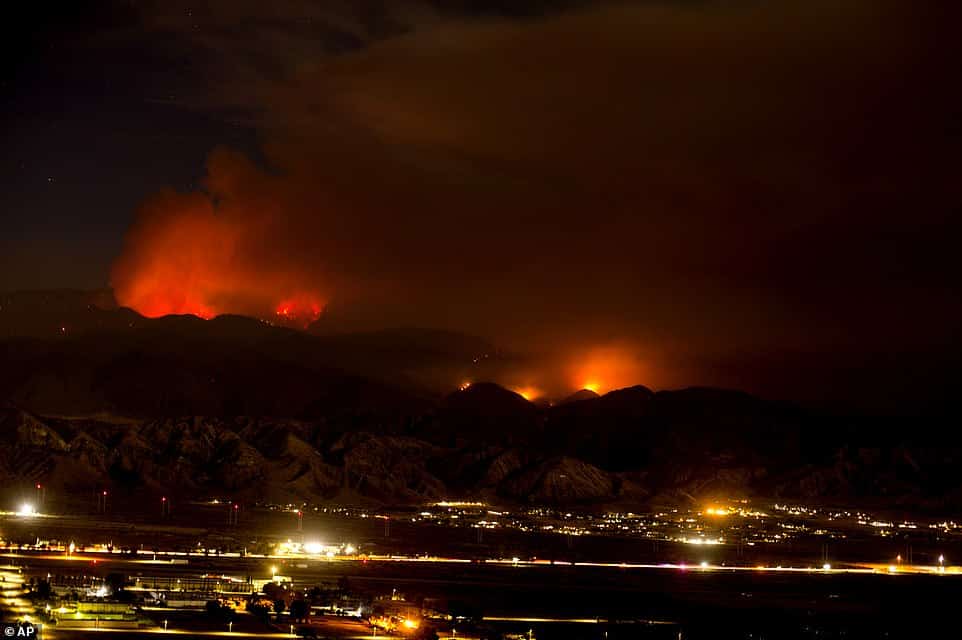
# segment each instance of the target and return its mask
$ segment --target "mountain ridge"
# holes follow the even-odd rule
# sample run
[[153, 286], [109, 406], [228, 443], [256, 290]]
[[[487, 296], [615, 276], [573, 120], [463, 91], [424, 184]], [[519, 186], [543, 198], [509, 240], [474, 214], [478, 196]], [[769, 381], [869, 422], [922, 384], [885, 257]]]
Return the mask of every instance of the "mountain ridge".
[[[730, 390], [700, 387], [654, 391], [640, 385], [598, 394], [576, 392], [572, 401], [536, 404], [493, 382], [477, 382], [455, 390], [474, 350], [491, 346], [481, 339], [425, 329], [388, 330], [374, 334], [315, 335], [241, 316], [145, 318], [122, 308], [102, 310], [83, 296], [33, 292], [22, 310], [12, 309], [10, 296], [0, 296], [0, 443], [0, 477], [12, 487], [39, 481], [73, 492], [93, 486], [131, 487], [136, 491], [232, 493], [258, 500], [416, 502], [455, 496], [488, 496], [518, 504], [608, 505], [675, 502], [707, 497], [762, 496], [811, 500], [874, 500], [898, 506], [920, 502], [926, 508], [962, 507], [962, 484], [954, 470], [962, 460], [962, 438], [942, 435], [935, 422], [827, 414]], [[82, 320], [68, 326], [59, 319], [65, 308]], [[489, 380], [476, 368], [472, 380]], [[37, 324], [27, 322], [38, 305]], [[450, 393], [439, 393], [445, 379]]]

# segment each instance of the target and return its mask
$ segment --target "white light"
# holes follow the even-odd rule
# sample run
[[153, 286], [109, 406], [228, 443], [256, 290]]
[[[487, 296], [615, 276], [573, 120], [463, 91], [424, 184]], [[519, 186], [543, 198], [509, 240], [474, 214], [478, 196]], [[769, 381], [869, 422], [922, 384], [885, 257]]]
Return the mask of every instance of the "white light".
[[707, 561], [702, 561], [699, 565], [703, 568], [707, 568], [709, 565]]
[[831, 566], [829, 563], [825, 563], [824, 565], [823, 563], [822, 569], [827, 571], [830, 570], [831, 570]]
[[353, 545], [349, 544], [345, 547], [345, 553], [348, 555], [352, 555], [356, 552], [356, 548]]
[[31, 516], [36, 514], [35, 507], [31, 504], [25, 503], [21, 505], [18, 515], [23, 516]]
[[318, 554], [322, 552], [323, 548], [322, 544], [318, 542], [309, 542], [304, 545], [305, 550], [310, 554]]

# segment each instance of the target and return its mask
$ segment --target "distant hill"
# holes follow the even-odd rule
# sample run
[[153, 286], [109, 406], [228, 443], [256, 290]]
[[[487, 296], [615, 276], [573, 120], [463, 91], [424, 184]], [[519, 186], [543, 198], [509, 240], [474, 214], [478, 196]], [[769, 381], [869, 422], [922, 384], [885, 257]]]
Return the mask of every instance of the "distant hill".
[[478, 382], [444, 395], [496, 350], [484, 340], [446, 331], [402, 329], [352, 334], [304, 332], [234, 315], [206, 321], [188, 315], [148, 319], [90, 293], [35, 292], [0, 297], [0, 481], [13, 488], [40, 481], [68, 492], [106, 484], [138, 491], [231, 494], [261, 499], [354, 500], [413, 503], [442, 497], [465, 496], [510, 502], [601, 507], [685, 503], [716, 497], [760, 496], [945, 510], [962, 507], [962, 483], [956, 471], [962, 460], [962, 438], [936, 421], [833, 416], [724, 389], [694, 388], [656, 392], [640, 385], [598, 395], [584, 389], [553, 405], [535, 404], [492, 382]]
[[[491, 386], [481, 389], [484, 396], [506, 399], [497, 413], [476, 414], [473, 402], [450, 399], [391, 411], [357, 408], [376, 406], [371, 400], [344, 395], [321, 411], [324, 416], [299, 420], [244, 416], [192, 416], [121, 420], [106, 413], [89, 417], [57, 417], [26, 411], [10, 404], [0, 410], [0, 480], [10, 489], [39, 482], [68, 493], [106, 485], [128, 492], [147, 491], [189, 495], [231, 495], [250, 500], [332, 502], [414, 503], [459, 496], [513, 503], [633, 509], [642, 505], [681, 505], [746, 496], [943, 511], [962, 507], [962, 482], [955, 471], [962, 460], [960, 444], [899, 440], [892, 429], [865, 438], [862, 425], [847, 425], [738, 393], [714, 389], [692, 389], [641, 396], [637, 391], [546, 409], [509, 400], [511, 392]], [[498, 421], [525, 429], [495, 429]], [[581, 404], [577, 412], [564, 410]]]
[[150, 319], [116, 305], [109, 292], [54, 291], [0, 294], [0, 352], [9, 366], [0, 373], [0, 394], [29, 408], [70, 413], [104, 410], [140, 415], [268, 413], [290, 417], [316, 416], [331, 403], [369, 402], [375, 408], [388, 396], [395, 405], [405, 394], [416, 400], [456, 386], [482, 358], [496, 351], [483, 339], [447, 331], [424, 329], [402, 329], [357, 333], [317, 334], [279, 326], [253, 318], [227, 315], [205, 320], [192, 316], [172, 316]]
[[128, 311], [119, 311], [110, 290], [90, 291], [60, 290], [41, 291], [0, 292], [0, 339], [15, 337], [51, 338], [69, 333], [121, 329], [138, 315]]
[[591, 400], [600, 397], [599, 394], [589, 389], [581, 389], [561, 399], [557, 404], [561, 405], [584, 400]]
[[441, 410], [449, 413], [480, 417], [507, 418], [534, 414], [536, 410], [535, 406], [519, 394], [504, 388], [492, 382], [480, 382], [471, 384], [449, 395], [443, 399], [440, 405]]

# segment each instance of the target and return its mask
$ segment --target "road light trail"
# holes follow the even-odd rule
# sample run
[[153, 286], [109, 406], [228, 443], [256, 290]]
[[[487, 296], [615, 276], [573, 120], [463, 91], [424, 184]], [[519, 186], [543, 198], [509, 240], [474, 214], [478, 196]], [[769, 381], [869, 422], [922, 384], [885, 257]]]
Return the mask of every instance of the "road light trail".
[[[929, 575], [962, 576], [962, 566], [899, 565], [893, 569], [893, 565], [878, 563], [853, 563], [849, 566], [837, 567], [833, 566], [725, 565], [698, 563], [573, 562], [569, 561], [530, 560], [495, 558], [477, 560], [437, 556], [419, 556], [379, 555], [320, 557], [285, 555], [233, 555], [207, 556], [200, 554], [190, 554], [187, 558], [207, 561], [241, 559], [246, 561], [257, 560], [305, 560], [328, 563], [364, 563], [460, 564], [467, 565], [475, 564], [523, 568], [528, 567], [566, 567], [605, 568], [625, 570], [674, 570], [698, 572], [730, 572], [737, 571], [832, 574]], [[28, 550], [0, 552], [0, 557], [15, 559], [40, 559], [61, 562], [108, 561], [114, 563], [168, 566], [174, 564], [171, 560], [147, 560], [126, 556], [117, 551], [90, 551], [67, 553], [32, 552]]]
[[[482, 621], [489, 622], [506, 622], [529, 623], [535, 624], [540, 623], [592, 624], [606, 624], [612, 621], [602, 618], [561, 618], [539, 617], [513, 617], [485, 616]], [[657, 625], [667, 625], [672, 626], [677, 625], [676, 621], [660, 620], [640, 619], [642, 620], [631, 620], [640, 624]]]

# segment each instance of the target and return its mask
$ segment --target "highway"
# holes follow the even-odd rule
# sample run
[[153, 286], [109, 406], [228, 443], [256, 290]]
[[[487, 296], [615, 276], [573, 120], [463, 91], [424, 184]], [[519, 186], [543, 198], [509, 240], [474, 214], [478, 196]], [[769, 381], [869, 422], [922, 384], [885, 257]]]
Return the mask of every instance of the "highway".
[[[354, 588], [367, 593], [389, 593], [395, 588], [430, 597], [445, 597], [484, 602], [486, 623], [510, 625], [604, 625], [622, 618], [647, 626], [673, 625], [694, 606], [720, 606], [742, 608], [746, 615], [751, 608], [810, 607], [814, 598], [829, 610], [878, 607], [879, 593], [896, 600], [915, 591], [919, 580], [926, 584], [957, 584], [958, 566], [858, 565], [835, 567], [725, 566], [717, 564], [556, 562], [515, 558], [472, 561], [461, 558], [386, 556], [258, 556], [146, 553], [129, 555], [101, 550], [84, 552], [5, 550], [0, 553], [7, 566], [1, 572], [0, 605], [17, 618], [31, 613], [31, 605], [21, 597], [25, 577], [58, 574], [101, 576], [118, 571], [134, 578], [155, 579], [161, 586], [169, 580], [175, 594], [177, 581], [199, 581], [204, 575], [240, 579], [232, 588], [239, 598], [247, 594], [247, 577], [265, 581], [276, 571], [278, 579], [290, 579], [300, 586], [333, 583], [346, 576]], [[165, 635], [189, 638], [236, 637], [291, 638], [291, 633], [259, 631], [248, 614], [239, 611], [234, 629], [212, 629], [203, 612], [169, 608], [144, 611], [158, 626], [145, 629], [73, 629], [48, 627], [47, 637], [80, 639], [102, 634], [118, 639]], [[375, 637], [367, 625], [343, 619], [327, 619], [317, 624], [318, 636], [366, 640]], [[165, 616], [171, 619], [166, 632], [160, 623]], [[905, 588], [891, 589], [905, 581]]]
[[191, 566], [195, 569], [221, 564], [235, 572], [243, 570], [249, 575], [256, 569], [278, 563], [311, 563], [332, 568], [341, 563], [392, 563], [478, 565], [524, 567], [565, 567], [604, 568], [622, 570], [665, 570], [719, 572], [752, 571], [830, 574], [869, 574], [904, 575], [917, 574], [955, 576], [962, 576], [962, 565], [927, 565], [909, 564], [855, 563], [834, 566], [830, 564], [804, 566], [715, 564], [707, 562], [691, 563], [578, 562], [493, 558], [476, 560], [437, 556], [368, 555], [330, 556], [303, 554], [266, 555], [234, 554], [207, 555], [200, 553], [137, 550], [134, 556], [126, 555], [118, 550], [89, 550], [71, 553], [65, 550], [57, 552], [24, 550], [0, 547], [0, 558], [31, 562], [52, 562], [66, 566], [88, 562], [106, 562], [112, 565], [135, 565], [161, 567]]

